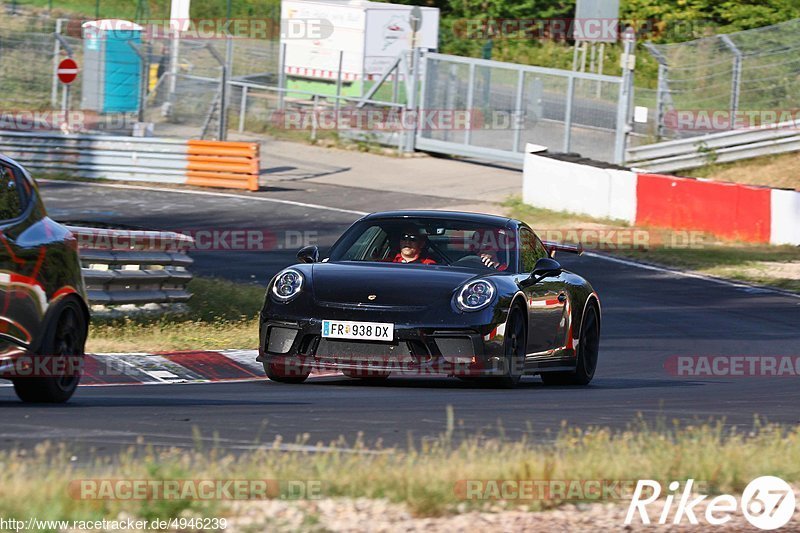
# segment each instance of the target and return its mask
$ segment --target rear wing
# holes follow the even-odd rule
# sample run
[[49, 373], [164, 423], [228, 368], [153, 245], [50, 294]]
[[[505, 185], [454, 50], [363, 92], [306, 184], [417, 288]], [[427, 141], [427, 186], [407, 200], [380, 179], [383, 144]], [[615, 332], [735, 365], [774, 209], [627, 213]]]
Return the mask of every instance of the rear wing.
[[556, 256], [556, 252], [562, 252], [573, 253], [578, 255], [582, 255], [584, 250], [582, 244], [568, 244], [560, 243], [549, 241], [543, 241], [543, 244], [546, 248], [551, 258]]

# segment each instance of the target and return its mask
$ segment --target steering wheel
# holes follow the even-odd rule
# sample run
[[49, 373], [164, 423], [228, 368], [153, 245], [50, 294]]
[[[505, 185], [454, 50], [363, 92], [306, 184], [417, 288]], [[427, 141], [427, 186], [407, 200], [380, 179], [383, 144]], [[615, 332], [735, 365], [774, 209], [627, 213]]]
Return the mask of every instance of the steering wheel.
[[480, 267], [487, 270], [496, 270], [496, 268], [490, 267], [486, 265], [483, 261], [480, 256], [474, 255], [467, 255], [452, 263], [451, 266], [460, 266], [473, 268]]

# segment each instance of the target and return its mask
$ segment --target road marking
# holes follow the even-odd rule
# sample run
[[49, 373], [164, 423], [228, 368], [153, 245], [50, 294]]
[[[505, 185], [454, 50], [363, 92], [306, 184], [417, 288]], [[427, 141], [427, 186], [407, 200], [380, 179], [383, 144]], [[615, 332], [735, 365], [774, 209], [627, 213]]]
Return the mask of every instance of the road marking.
[[786, 291], [731, 281], [690, 271], [682, 271], [638, 262], [606, 255], [589, 252], [584, 252], [584, 255], [594, 258], [618, 263], [647, 270], [670, 274], [682, 277], [692, 278], [715, 283], [739, 289], [752, 294], [764, 293], [768, 293], [791, 297], [800, 299], [800, 295]]
[[159, 370], [147, 371], [145, 370], [144, 372], [149, 375], [157, 379], [162, 380], [177, 380], [181, 379], [179, 376], [171, 372], [164, 370]]
[[182, 194], [230, 198], [281, 204], [312, 209], [324, 210], [364, 216], [370, 213], [366, 212], [316, 204], [254, 196], [247, 196], [238, 194], [207, 191], [184, 190], [158, 187], [150, 187], [120, 184], [95, 183], [57, 180], [43, 179], [35, 180], [40, 183], [55, 183], [94, 187], [102, 187], [118, 189], [137, 190]]

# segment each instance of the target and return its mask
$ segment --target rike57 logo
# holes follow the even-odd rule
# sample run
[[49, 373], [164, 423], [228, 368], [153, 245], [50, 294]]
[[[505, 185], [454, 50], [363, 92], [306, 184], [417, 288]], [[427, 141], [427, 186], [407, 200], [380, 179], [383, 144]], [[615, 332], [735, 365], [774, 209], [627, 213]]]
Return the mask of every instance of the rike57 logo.
[[[656, 522], [663, 525], [668, 523], [672, 514], [672, 523], [676, 525], [681, 524], [684, 520], [693, 525], [699, 525], [698, 514], [708, 525], [722, 525], [728, 523], [739, 510], [751, 525], [761, 530], [773, 530], [783, 527], [792, 519], [796, 508], [795, 495], [791, 486], [782, 479], [772, 476], [762, 476], [751, 481], [745, 488], [739, 502], [734, 496], [726, 494], [719, 495], [705, 502], [705, 511], [701, 512], [702, 504], [709, 496], [693, 494], [694, 479], [687, 480], [673, 513], [676, 497], [681, 485], [678, 481], [672, 481], [668, 487], [669, 492], [663, 502], [663, 506]], [[638, 480], [624, 523], [630, 525], [637, 513], [642, 524], [650, 524], [653, 518], [647, 508], [658, 500], [662, 492], [661, 484], [653, 480]]]

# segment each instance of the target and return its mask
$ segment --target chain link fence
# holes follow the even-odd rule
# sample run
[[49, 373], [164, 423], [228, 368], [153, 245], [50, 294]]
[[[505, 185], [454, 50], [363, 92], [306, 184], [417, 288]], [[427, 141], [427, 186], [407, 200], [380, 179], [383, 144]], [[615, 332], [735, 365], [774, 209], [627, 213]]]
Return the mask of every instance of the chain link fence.
[[[620, 162], [626, 133], [631, 79], [429, 53], [415, 60], [408, 53], [399, 68], [372, 92], [376, 78], [362, 79], [359, 91], [338, 92], [353, 81], [328, 75], [326, 91], [287, 81], [288, 72], [280, 74], [281, 48], [278, 40], [229, 37], [199, 38], [185, 35], [180, 38], [144, 29], [136, 54], [142, 58], [140, 112], [98, 114], [95, 131], [104, 129], [117, 134], [131, 134], [136, 123], [153, 124], [152, 135], [215, 139], [224, 131], [271, 133], [278, 129], [294, 129], [299, 136], [315, 138], [322, 133], [317, 122], [333, 113], [338, 121], [343, 114], [359, 119], [376, 117], [383, 130], [335, 125], [333, 135], [358, 142], [377, 143], [411, 151], [416, 143], [421, 149], [471, 157], [520, 162], [526, 143], [540, 144], [555, 152], [576, 152], [596, 160]], [[80, 66], [84, 66], [81, 20], [28, 19], [16, 16], [0, 21], [0, 89], [4, 92], [3, 108], [80, 110], [87, 97], [85, 93], [88, 68], [68, 90], [54, 79], [55, 66], [70, 53]], [[458, 124], [459, 114], [468, 116], [467, 124]], [[223, 92], [223, 75], [228, 79]]]
[[[61, 25], [57, 20], [17, 15], [4, 17], [0, 25], [0, 95], [2, 95], [2, 110], [7, 114], [24, 111], [39, 111], [59, 108], [62, 104], [61, 88], [55, 79], [54, 72], [57, 63], [66, 56], [60, 53], [61, 46], [57, 43], [54, 34]], [[80, 40], [65, 34], [64, 38], [76, 52], [76, 58], [81, 58]], [[68, 105], [78, 104], [80, 96], [72, 93]], [[6, 116], [4, 120], [13, 120], [12, 116]]]
[[427, 54], [422, 109], [425, 118], [434, 118], [439, 114], [462, 110], [468, 113], [467, 122], [461, 127], [421, 127], [419, 140], [423, 147], [457, 150], [460, 155], [482, 156], [505, 151], [508, 161], [520, 160], [526, 143], [542, 145], [554, 152], [577, 152], [584, 156], [603, 161], [617, 160], [622, 139], [619, 135], [620, 106], [626, 109], [630, 106], [621, 100], [621, 85], [625, 82], [622, 78], [570, 71], [534, 67], [437, 54]]
[[737, 124], [752, 127], [781, 121], [782, 110], [792, 112], [800, 103], [800, 18], [771, 26], [699, 39], [684, 43], [660, 45], [647, 44], [647, 49], [659, 63], [659, 79], [654, 101], [656, 137], [660, 139], [682, 138], [703, 135], [711, 129], [737, 129]]

